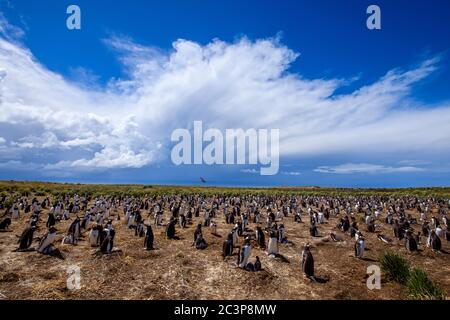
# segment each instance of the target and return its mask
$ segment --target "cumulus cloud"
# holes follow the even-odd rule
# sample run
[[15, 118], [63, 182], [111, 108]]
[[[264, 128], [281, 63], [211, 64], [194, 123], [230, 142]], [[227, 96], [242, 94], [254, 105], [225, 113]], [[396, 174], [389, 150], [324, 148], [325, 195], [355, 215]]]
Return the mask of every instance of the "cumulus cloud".
[[352, 163], [348, 163], [335, 166], [321, 166], [315, 169], [314, 171], [322, 173], [346, 174], [363, 173], [375, 174], [376, 173], [403, 173], [418, 172], [425, 171], [425, 169], [418, 167], [408, 166], [396, 167], [380, 165], [363, 163], [356, 164]]
[[[166, 51], [136, 43], [130, 38], [115, 36], [103, 40], [117, 55], [129, 77], [111, 79], [106, 86], [88, 85], [95, 80], [95, 75], [83, 69], [77, 69], [80, 77], [88, 80], [80, 84], [49, 70], [35, 58], [28, 48], [4, 36], [0, 40], [0, 134], [4, 151], [0, 155], [3, 162], [25, 158], [38, 160], [46, 169], [81, 168], [138, 168], [151, 164], [170, 160], [170, 135], [175, 128], [190, 128], [195, 120], [202, 120], [205, 127], [223, 128], [253, 128], [280, 129], [280, 156], [309, 156], [344, 154], [354, 157], [359, 154], [376, 157], [387, 155], [400, 161], [406, 152], [410, 158], [427, 155], [429, 161], [438, 156], [450, 156], [450, 105], [446, 103], [432, 107], [414, 102], [411, 96], [412, 86], [434, 72], [439, 66], [439, 57], [432, 57], [407, 70], [398, 69], [389, 71], [375, 83], [363, 86], [348, 94], [336, 95], [336, 90], [350, 81], [343, 79], [308, 79], [289, 71], [290, 64], [300, 56], [275, 38], [252, 41], [244, 37], [231, 44], [217, 39], [205, 45], [182, 39], [174, 41], [172, 50]], [[15, 30], [0, 16], [0, 33], [21, 33]], [[405, 170], [414, 171], [412, 167], [380, 167], [368, 171]], [[321, 167], [319, 172], [336, 170], [336, 167]]]

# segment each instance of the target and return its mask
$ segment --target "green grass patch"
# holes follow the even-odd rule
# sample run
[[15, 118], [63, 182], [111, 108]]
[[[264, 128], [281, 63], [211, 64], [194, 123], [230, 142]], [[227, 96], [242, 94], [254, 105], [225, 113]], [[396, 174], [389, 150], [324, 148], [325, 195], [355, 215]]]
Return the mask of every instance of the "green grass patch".
[[409, 296], [413, 299], [420, 300], [441, 300], [445, 299], [445, 293], [435, 282], [430, 279], [425, 271], [419, 268], [414, 268], [410, 273], [409, 277], [406, 284], [408, 291]]
[[409, 276], [410, 270], [409, 264], [408, 264], [407, 260], [402, 257], [397, 253], [390, 251], [386, 251], [382, 256], [380, 260], [382, 270], [389, 280], [393, 280], [401, 284], [406, 284]]

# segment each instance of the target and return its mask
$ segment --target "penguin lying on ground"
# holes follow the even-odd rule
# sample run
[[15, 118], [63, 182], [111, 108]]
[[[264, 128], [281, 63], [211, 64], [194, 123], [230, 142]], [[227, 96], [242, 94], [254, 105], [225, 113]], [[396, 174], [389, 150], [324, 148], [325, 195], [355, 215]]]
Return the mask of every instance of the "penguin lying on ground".
[[380, 235], [377, 236], [378, 239], [383, 242], [388, 244], [389, 243], [393, 242], [392, 241], [391, 239], [385, 236], [380, 234]]
[[342, 240], [342, 238], [334, 233], [331, 233], [330, 238], [331, 236], [331, 239], [335, 242], [341, 242]]

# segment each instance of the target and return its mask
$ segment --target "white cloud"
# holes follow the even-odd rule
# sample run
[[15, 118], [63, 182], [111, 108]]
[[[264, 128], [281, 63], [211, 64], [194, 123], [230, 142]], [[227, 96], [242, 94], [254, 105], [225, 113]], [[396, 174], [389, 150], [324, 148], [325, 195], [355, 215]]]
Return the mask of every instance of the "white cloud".
[[[289, 73], [289, 66], [299, 56], [276, 39], [249, 40], [244, 38], [232, 43], [215, 40], [205, 45], [182, 39], [175, 41], [170, 52], [134, 43], [131, 39], [115, 36], [103, 41], [117, 53], [129, 75], [128, 79], [111, 79], [106, 87], [88, 84], [93, 81], [90, 72], [81, 72], [90, 80], [81, 84], [66, 79], [39, 63], [27, 48], [4, 37], [0, 37], [0, 133], [9, 152], [1, 154], [2, 160], [8, 153], [16, 160], [25, 156], [39, 158], [49, 168], [136, 168], [169, 159], [170, 135], [175, 128], [187, 128], [196, 120], [202, 120], [205, 126], [219, 128], [280, 128], [280, 155], [309, 156], [345, 154], [354, 159], [359, 153], [379, 159], [387, 155], [400, 161], [406, 153], [411, 158], [426, 154], [428, 158], [450, 156], [450, 106], [447, 102], [437, 106], [420, 105], [411, 98], [412, 85], [422, 80], [438, 68], [439, 58], [431, 58], [408, 70], [393, 70], [374, 83], [360, 88], [349, 94], [334, 95], [335, 91], [350, 80], [342, 79], [305, 79], [299, 74]], [[1, 32], [14, 33], [0, 17]]]
[[6, 38], [11, 41], [15, 41], [21, 38], [25, 35], [25, 32], [20, 28], [9, 23], [2, 12], [0, 10], [0, 35], [4, 36]]
[[335, 166], [321, 166], [314, 170], [314, 171], [322, 173], [346, 174], [363, 173], [375, 174], [376, 173], [403, 173], [418, 172], [425, 171], [425, 169], [417, 167], [410, 166], [396, 167], [380, 165], [363, 163], [356, 164], [352, 163], [348, 163]]
[[239, 171], [243, 173], [255, 174], [259, 174], [260, 172], [258, 170], [254, 169], [243, 169]]
[[403, 165], [415, 166], [422, 165], [430, 165], [431, 163], [430, 161], [418, 160], [402, 160], [398, 162], [398, 164]]
[[287, 175], [296, 176], [301, 175], [301, 172], [295, 171], [281, 171], [282, 176], [283, 175]]

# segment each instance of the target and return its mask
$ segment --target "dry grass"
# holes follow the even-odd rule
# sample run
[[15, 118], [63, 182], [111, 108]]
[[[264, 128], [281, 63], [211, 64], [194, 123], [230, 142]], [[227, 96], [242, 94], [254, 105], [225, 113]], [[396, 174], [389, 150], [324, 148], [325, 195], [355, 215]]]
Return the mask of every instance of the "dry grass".
[[[167, 240], [164, 234], [164, 227], [154, 228], [156, 251], [146, 251], [143, 247], [143, 238], [139, 238], [120, 221], [113, 221], [117, 232], [115, 246], [123, 252], [100, 256], [92, 255], [97, 250], [88, 246], [87, 241], [83, 240], [77, 245], [56, 245], [65, 253], [66, 260], [60, 260], [34, 252], [20, 253], [12, 252], [17, 246], [17, 237], [26, 224], [27, 218], [23, 214], [19, 221], [13, 221], [10, 232], [0, 233], [0, 292], [9, 299], [297, 299], [407, 299], [404, 288], [396, 283], [383, 280], [381, 290], [369, 291], [366, 286], [366, 267], [372, 264], [379, 264], [378, 259], [387, 248], [399, 253], [407, 259], [411, 266], [422, 268], [450, 296], [450, 255], [433, 253], [422, 245], [423, 252], [408, 254], [403, 245], [394, 241], [388, 245], [376, 239], [377, 234], [365, 233], [367, 250], [362, 260], [353, 257], [353, 240], [334, 229], [339, 219], [331, 218], [326, 225], [319, 225], [320, 238], [310, 238], [307, 223], [295, 224], [290, 216], [283, 221], [286, 228], [288, 239], [293, 243], [280, 246], [280, 252], [289, 262], [284, 262], [277, 259], [271, 259], [254, 243], [252, 254], [252, 261], [257, 254], [260, 258], [265, 271], [253, 273], [236, 268], [236, 256], [223, 260], [220, 254], [222, 244], [231, 226], [224, 223], [221, 212], [215, 220], [221, 237], [212, 236], [207, 228], [203, 231], [209, 248], [201, 251], [191, 247], [194, 228], [201, 218], [194, 218], [194, 224], [183, 230], [177, 226], [177, 233], [181, 240]], [[303, 242], [311, 242], [318, 276], [330, 278], [329, 282], [322, 284], [311, 282], [302, 275], [300, 265], [300, 254]], [[70, 290], [66, 289], [67, 267], [75, 264], [81, 268], [81, 290]], [[70, 221], [58, 222], [56, 227], [62, 234], [67, 231]], [[332, 231], [344, 238], [343, 242], [327, 241]], [[381, 232], [391, 235], [391, 227], [382, 223]], [[450, 244], [443, 239], [443, 250], [450, 252]], [[43, 210], [42, 219], [46, 217], [47, 210]], [[417, 218], [418, 212], [408, 212]], [[170, 214], [165, 211], [165, 222]], [[414, 225], [414, 229], [419, 230], [420, 226]], [[147, 213], [143, 211], [143, 217], [147, 217]], [[40, 225], [45, 226], [45, 220]], [[43, 227], [39, 233], [44, 233]]]

